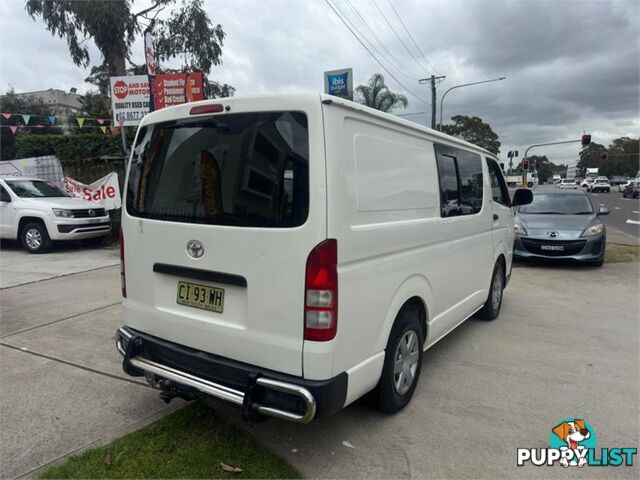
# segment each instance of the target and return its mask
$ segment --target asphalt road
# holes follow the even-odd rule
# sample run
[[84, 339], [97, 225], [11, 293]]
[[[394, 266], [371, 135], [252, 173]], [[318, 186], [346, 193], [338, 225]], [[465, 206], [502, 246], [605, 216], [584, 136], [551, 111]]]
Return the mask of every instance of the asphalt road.
[[[244, 428], [310, 478], [640, 478], [638, 456], [633, 467], [566, 469], [559, 467], [516, 467], [516, 448], [547, 447], [551, 429], [566, 417], [585, 418], [597, 431], [598, 448], [638, 447], [639, 343], [639, 264], [605, 264], [603, 268], [534, 265], [516, 266], [505, 294], [502, 315], [493, 322], [467, 321], [426, 353], [420, 382], [410, 406], [395, 416], [382, 415], [358, 401], [332, 417], [301, 426], [274, 420], [253, 425], [242, 423], [238, 409], [216, 403], [222, 417]], [[121, 359], [114, 348], [114, 333], [122, 319], [117, 265], [1, 289], [2, 315], [0, 319], [0, 469], [2, 478], [36, 474], [34, 469], [138, 427], [181, 405], [180, 401], [167, 406], [139, 379], [132, 379], [121, 372]], [[15, 252], [11, 261], [27, 270], [33, 268]], [[40, 255], [41, 268], [56, 258]]]
[[610, 210], [609, 216], [602, 216], [601, 219], [607, 227], [614, 227], [628, 234], [640, 237], [640, 199], [623, 198], [622, 193], [617, 191], [617, 187], [612, 187], [611, 193], [591, 193], [590, 195], [595, 206], [604, 206]]

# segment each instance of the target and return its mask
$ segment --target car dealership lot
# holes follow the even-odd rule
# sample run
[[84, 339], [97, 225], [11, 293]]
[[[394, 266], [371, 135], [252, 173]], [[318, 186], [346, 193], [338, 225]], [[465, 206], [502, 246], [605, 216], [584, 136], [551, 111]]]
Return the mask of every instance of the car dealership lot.
[[[247, 429], [309, 477], [434, 477], [439, 478], [558, 477], [638, 477], [638, 467], [608, 469], [606, 475], [597, 467], [568, 472], [559, 467], [515, 467], [515, 448], [547, 447], [551, 428], [565, 417], [584, 417], [597, 429], [598, 447], [637, 447], [639, 429], [637, 411], [639, 367], [638, 264], [607, 264], [602, 268], [526, 264], [517, 266], [505, 295], [502, 315], [494, 322], [468, 321], [426, 353], [422, 376], [412, 403], [397, 416], [382, 416], [359, 401], [333, 417], [303, 426], [273, 420], [255, 425], [243, 424], [236, 409], [215, 403], [225, 417]], [[63, 456], [139, 426], [169, 411], [156, 393], [122, 372], [112, 336], [121, 322], [118, 266], [91, 267], [88, 271], [1, 289], [0, 350], [0, 456], [4, 478], [22, 475]], [[38, 257], [22, 252], [6, 255], [4, 242], [0, 265], [3, 284], [12, 271], [6, 259], [36, 261], [42, 272], [54, 272], [57, 267], [48, 262], [75, 263], [75, 249]], [[94, 250], [98, 257], [106, 251]]]

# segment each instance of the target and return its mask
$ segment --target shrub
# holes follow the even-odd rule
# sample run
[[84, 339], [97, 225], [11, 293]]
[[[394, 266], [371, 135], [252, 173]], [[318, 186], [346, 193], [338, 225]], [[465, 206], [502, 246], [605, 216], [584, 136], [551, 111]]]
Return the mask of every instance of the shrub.
[[16, 158], [25, 158], [49, 155], [54, 155], [62, 162], [99, 157], [103, 155], [111, 155], [118, 154], [121, 149], [121, 140], [119, 135], [93, 134], [55, 135], [42, 135], [20, 134], [16, 135]]

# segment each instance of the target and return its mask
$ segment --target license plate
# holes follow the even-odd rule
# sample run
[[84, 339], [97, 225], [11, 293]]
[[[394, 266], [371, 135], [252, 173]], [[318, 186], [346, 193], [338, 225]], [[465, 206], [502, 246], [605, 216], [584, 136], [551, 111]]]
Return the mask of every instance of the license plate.
[[541, 245], [541, 250], [554, 251], [564, 251], [564, 246], [558, 245]]
[[225, 289], [187, 282], [179, 281], [177, 288], [177, 303], [183, 305], [202, 309], [219, 313], [223, 312]]

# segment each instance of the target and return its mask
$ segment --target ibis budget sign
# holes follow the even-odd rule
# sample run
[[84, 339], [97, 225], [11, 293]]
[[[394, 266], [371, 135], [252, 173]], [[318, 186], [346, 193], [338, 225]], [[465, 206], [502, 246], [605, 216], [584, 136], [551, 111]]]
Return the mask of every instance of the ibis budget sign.
[[353, 95], [353, 70], [350, 68], [347, 69], [328, 71], [324, 73], [324, 92], [330, 95], [351, 99]]

